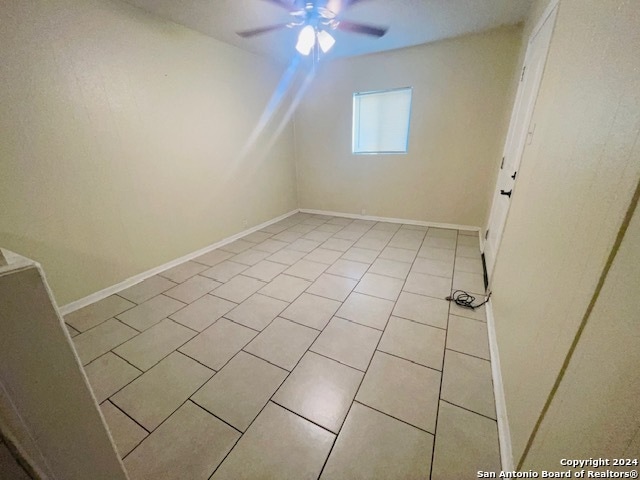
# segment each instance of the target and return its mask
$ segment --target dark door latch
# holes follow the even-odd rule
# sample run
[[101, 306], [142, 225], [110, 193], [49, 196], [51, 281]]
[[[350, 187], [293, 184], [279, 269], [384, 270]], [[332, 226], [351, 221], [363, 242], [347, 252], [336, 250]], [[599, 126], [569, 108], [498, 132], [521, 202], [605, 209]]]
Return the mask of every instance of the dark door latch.
[[510, 197], [511, 197], [512, 191], [513, 190], [508, 191], [502, 190], [500, 190], [500, 194], [503, 195]]

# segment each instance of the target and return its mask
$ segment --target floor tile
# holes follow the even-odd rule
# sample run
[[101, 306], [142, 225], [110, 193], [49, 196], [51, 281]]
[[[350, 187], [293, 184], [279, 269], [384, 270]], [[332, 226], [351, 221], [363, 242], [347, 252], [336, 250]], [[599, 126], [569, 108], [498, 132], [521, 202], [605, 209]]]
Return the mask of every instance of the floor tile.
[[404, 281], [402, 280], [372, 273], [366, 273], [353, 291], [393, 301], [397, 299], [403, 287]]
[[449, 307], [449, 303], [445, 300], [411, 293], [402, 291], [396, 303], [393, 311], [393, 315], [440, 328], [447, 329], [447, 324]]
[[[484, 295], [485, 290], [484, 281], [484, 274], [472, 273], [457, 271], [453, 277], [453, 290], [462, 290], [467, 292], [476, 294], [476, 296]], [[485, 298], [480, 298], [481, 302]]]
[[242, 275], [238, 275], [226, 283], [212, 291], [211, 294], [218, 297], [237, 303], [241, 303], [256, 292], [266, 285], [266, 283], [256, 279]]
[[352, 247], [343, 254], [342, 258], [346, 260], [350, 260], [363, 263], [371, 264], [376, 258], [380, 252], [376, 250], [372, 250], [355, 247]]
[[193, 276], [207, 269], [207, 266], [193, 261], [188, 261], [164, 271], [158, 274], [176, 283], [181, 283]]
[[274, 235], [269, 233], [261, 231], [256, 231], [242, 237], [243, 240], [254, 243], [260, 243], [272, 237]]
[[239, 239], [232, 242], [219, 248], [222, 250], [237, 254], [241, 253], [255, 246], [256, 244], [243, 239]]
[[327, 273], [358, 280], [363, 276], [369, 267], [369, 264], [348, 260], [340, 259], [335, 261], [331, 267], [327, 269]]
[[389, 239], [371, 238], [367, 238], [366, 235], [358, 240], [354, 245], [354, 247], [379, 251], [383, 250], [389, 241]]
[[184, 303], [161, 294], [117, 316], [118, 319], [139, 331], [143, 331], [158, 323], [163, 319], [172, 314], [185, 307]]
[[249, 249], [230, 258], [229, 260], [234, 262], [243, 264], [248, 266], [252, 266], [263, 260], [272, 254], [268, 252], [253, 249]]
[[335, 233], [332, 238], [346, 240], [353, 242], [357, 241], [365, 232], [361, 230], [354, 230], [345, 228]]
[[452, 478], [477, 478], [477, 471], [490, 471], [499, 472], [501, 468], [497, 429], [496, 422], [492, 420], [441, 401], [438, 417], [438, 426], [435, 445], [431, 480], [448, 480]]
[[454, 260], [448, 261], [436, 260], [418, 257], [414, 262], [411, 268], [412, 272], [444, 277], [451, 279], [453, 277], [454, 265]]
[[411, 230], [416, 231], [427, 232], [427, 231], [429, 227], [422, 225], [406, 224], [402, 224], [401, 226], [401, 230]]
[[299, 278], [286, 275], [280, 275], [273, 280], [261, 289], [259, 293], [275, 298], [289, 302], [293, 301], [304, 291], [311, 285], [311, 282]]
[[193, 395], [192, 400], [239, 430], [244, 432], [266, 404], [287, 376], [288, 372], [252, 355], [241, 351], [218, 373]]
[[221, 317], [234, 308], [237, 304], [211, 295], [206, 295], [170, 316], [171, 319], [185, 326], [194, 330], [201, 331], [208, 327]]
[[258, 334], [253, 330], [225, 319], [221, 318], [187, 343], [178, 349], [179, 351], [212, 369], [218, 371], [237, 353]]
[[298, 224], [290, 227], [286, 230], [293, 232], [297, 232], [303, 234], [303, 235], [315, 229], [315, 225], [302, 224]]
[[279, 315], [282, 317], [318, 330], [322, 330], [341, 305], [338, 301], [305, 293], [303, 293], [284, 311]]
[[445, 356], [442, 385], [441, 399], [448, 402], [494, 419], [496, 416], [491, 367], [489, 361], [456, 352], [448, 349]]
[[115, 319], [110, 319], [97, 326], [73, 338], [75, 349], [83, 365], [85, 365], [138, 334], [137, 331], [122, 323]]
[[333, 359], [346, 365], [365, 371], [367, 368], [371, 359], [382, 332], [371, 328], [356, 324], [347, 320], [334, 317], [330, 322], [311, 347], [310, 350]]
[[302, 258], [307, 254], [304, 252], [302, 252], [285, 248], [268, 257], [267, 256], [267, 260], [274, 262], [279, 263], [286, 265], [292, 265]]
[[377, 222], [372, 228], [372, 230], [376, 230], [392, 232], [396, 232], [401, 226], [402, 225], [398, 223], [384, 222]]
[[155, 275], [133, 286], [119, 292], [118, 295], [137, 304], [139, 304], [176, 286], [176, 283], [158, 275]]
[[472, 230], [458, 230], [459, 235], [470, 236], [478, 237], [478, 231]]
[[305, 260], [304, 259], [299, 261], [284, 271], [285, 274], [301, 278], [310, 281], [316, 280], [327, 268], [326, 264]]
[[290, 244], [288, 248], [299, 251], [308, 253], [320, 246], [320, 242], [311, 240], [303, 239], [301, 238]]
[[369, 269], [369, 273], [373, 273], [387, 276], [399, 279], [404, 280], [407, 276], [411, 267], [408, 263], [385, 259], [377, 258]]
[[244, 350], [280, 367], [290, 371], [294, 368], [296, 364], [318, 335], [316, 330], [297, 324], [282, 318], [277, 318], [246, 346]]
[[396, 479], [429, 480], [434, 436], [358, 403], [354, 403], [335, 444], [324, 470], [321, 479], [334, 480], [373, 479], [377, 480]]
[[342, 239], [335, 238], [331, 238], [322, 244], [321, 243], [321, 248], [323, 248], [337, 251], [344, 252], [348, 251], [353, 245], [354, 241]]
[[345, 226], [350, 224], [354, 221], [353, 220], [348, 218], [342, 217], [334, 217], [327, 221], [327, 224], [339, 225], [344, 227]]
[[147, 431], [137, 424], [120, 410], [107, 400], [100, 405], [101, 410], [109, 429], [118, 452], [121, 458], [125, 457], [128, 454], [148, 435]]
[[221, 283], [211, 279], [199, 275], [195, 275], [184, 282], [165, 292], [164, 295], [168, 296], [187, 304], [191, 303], [216, 288], [222, 285]]
[[115, 353], [136, 367], [142, 370], [147, 370], [157, 363], [163, 358], [196, 335], [196, 332], [177, 323], [169, 319], [165, 319], [142, 333], [114, 349]]
[[250, 267], [245, 265], [230, 261], [224, 261], [204, 271], [199, 274], [205, 277], [210, 278], [223, 283], [227, 282]]
[[476, 246], [458, 245], [456, 249], [456, 256], [462, 257], [475, 258], [481, 258], [481, 253], [478, 247]]
[[332, 232], [327, 232], [315, 230], [314, 230], [301, 237], [304, 239], [310, 240], [318, 242], [323, 242], [330, 238], [333, 234]]
[[470, 273], [483, 274], [484, 272], [483, 266], [481, 258], [456, 257], [454, 269], [457, 272], [466, 272]]
[[460, 235], [459, 237], [458, 235], [458, 240], [457, 244], [459, 245], [470, 246], [477, 248], [479, 251], [479, 239], [477, 235], [473, 236], [466, 236]]
[[202, 255], [192, 260], [199, 263], [212, 267], [228, 259], [234, 255], [233, 253], [222, 250], [216, 249]]
[[267, 260], [262, 260], [242, 273], [243, 275], [257, 279], [266, 282], [270, 281], [285, 270], [287, 266], [279, 263], [271, 262]]
[[446, 348], [490, 360], [490, 354], [488, 344], [488, 336], [486, 323], [466, 318], [450, 315], [449, 322]]
[[394, 302], [387, 300], [358, 293], [352, 292], [337, 312], [336, 316], [380, 330], [384, 330], [392, 310], [394, 306]]
[[222, 461], [241, 435], [232, 428], [191, 402], [186, 402], [162, 425], [147, 438], [125, 460], [125, 466], [132, 480], [206, 480]]
[[423, 232], [421, 232], [417, 235], [401, 235], [402, 229], [394, 236], [388, 244], [388, 246], [399, 248], [403, 248], [413, 250], [418, 250], [422, 244]]
[[429, 296], [436, 298], [444, 299], [451, 294], [451, 279], [449, 278], [436, 276], [413, 272], [411, 272], [408, 276], [405, 284], [402, 290], [412, 293]]
[[264, 251], [272, 254], [288, 246], [289, 244], [283, 241], [272, 239], [267, 239], [258, 244], [253, 248], [256, 250]]
[[391, 354], [416, 363], [442, 371], [446, 332], [440, 329], [396, 317], [391, 317], [380, 342], [378, 350]]
[[107, 320], [125, 311], [135, 307], [135, 304], [117, 295], [111, 295], [111, 296], [70, 313], [65, 316], [65, 321], [75, 329], [82, 332], [94, 327]]
[[344, 227], [340, 225], [329, 224], [327, 223], [322, 225], [321, 225], [316, 228], [316, 231], [321, 231], [326, 232], [335, 233], [342, 229]]
[[341, 252], [335, 250], [331, 250], [319, 247], [314, 250], [310, 253], [305, 256], [305, 260], [321, 263], [328, 265], [332, 264], [341, 257]]
[[152, 431], [170, 415], [191, 395], [208, 380], [213, 376], [214, 372], [193, 360], [175, 351], [112, 397], [111, 401], [148, 430]]
[[457, 230], [451, 229], [446, 229], [434, 227], [430, 227], [427, 232], [426, 237], [435, 237], [452, 239], [456, 239], [457, 235]]
[[426, 236], [424, 240], [423, 245], [429, 247], [447, 249], [455, 250], [457, 242], [457, 238], [444, 238], [440, 237]]
[[455, 254], [454, 250], [438, 248], [426, 246], [422, 246], [417, 254], [418, 258], [426, 258], [434, 260], [447, 261], [453, 261]]
[[86, 365], [84, 369], [94, 394], [98, 403], [101, 403], [129, 383], [142, 374], [142, 372], [114, 354], [110, 352], [108, 352]]
[[413, 262], [416, 257], [416, 250], [410, 250], [393, 247], [387, 247], [380, 253], [379, 258], [382, 258], [402, 262], [409, 263]]
[[[450, 313], [460, 317], [471, 318], [479, 321], [486, 322], [486, 315], [485, 304], [477, 308], [473, 309], [457, 305], [455, 302], [451, 302]], [[481, 296], [473, 302], [474, 305], [478, 305], [484, 301]]]
[[355, 400], [431, 433], [435, 433], [435, 426], [440, 386], [440, 372], [381, 352], [376, 352]]
[[259, 294], [254, 294], [235, 308], [226, 314], [226, 318], [230, 319], [237, 323], [239, 323], [255, 330], [262, 330], [290, 304], [286, 302]]
[[273, 401], [294, 412], [337, 434], [347, 414], [363, 377], [363, 373], [350, 367], [308, 351], [274, 396]]
[[309, 293], [340, 301], [344, 301], [356, 285], [357, 281], [351, 279], [328, 274], [323, 274], [307, 289], [307, 293]]
[[295, 241], [304, 235], [304, 234], [300, 232], [290, 231], [283, 231], [272, 237], [274, 240], [278, 240], [290, 243]]
[[261, 413], [212, 477], [212, 480], [228, 479], [232, 480], [256, 478], [286, 480], [314, 479], [318, 477], [332, 446], [335, 436], [310, 422], [270, 402]]

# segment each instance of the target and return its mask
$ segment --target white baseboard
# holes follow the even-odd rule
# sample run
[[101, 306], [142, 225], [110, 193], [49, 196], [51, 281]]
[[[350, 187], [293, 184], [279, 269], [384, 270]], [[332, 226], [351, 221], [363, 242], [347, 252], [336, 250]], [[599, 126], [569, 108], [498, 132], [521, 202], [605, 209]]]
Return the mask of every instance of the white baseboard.
[[310, 209], [299, 209], [300, 212], [305, 213], [315, 214], [357, 219], [385, 222], [394, 223], [398, 223], [421, 226], [439, 228], [463, 230], [480, 232], [480, 227], [465, 225], [452, 224], [446, 223], [428, 222], [416, 220], [405, 219], [389, 217], [384, 217], [354, 214], [339, 212]]
[[249, 234], [271, 225], [299, 212], [300, 210], [296, 209], [261, 224], [243, 231], [219, 241], [213, 244], [188, 254], [164, 264], [131, 277], [123, 281], [65, 305], [59, 308], [60, 314], [65, 315], [109, 296], [132, 286], [144, 280], [189, 260], [193, 259], [232, 242]]
[[514, 471], [514, 466], [511, 438], [506, 407], [506, 403], [500, 365], [500, 361], [495, 328], [495, 322], [492, 308], [491, 299], [486, 305], [485, 304], [490, 352], [493, 383], [500, 450], [502, 469], [504, 471]]

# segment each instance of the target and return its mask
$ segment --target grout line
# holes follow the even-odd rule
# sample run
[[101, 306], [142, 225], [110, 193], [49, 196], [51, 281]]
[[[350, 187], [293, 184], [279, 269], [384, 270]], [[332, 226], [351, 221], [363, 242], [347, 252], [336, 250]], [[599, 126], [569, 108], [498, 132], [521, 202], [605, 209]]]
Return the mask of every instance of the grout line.
[[471, 409], [452, 402], [444, 399], [440, 399], [440, 401], [464, 410], [468, 412], [476, 414], [492, 421], [497, 422], [496, 418], [493, 418], [486, 415], [478, 412]]
[[442, 374], [442, 370], [440, 370], [434, 367], [417, 362], [408, 358], [403, 357], [399, 355], [388, 352], [377, 347], [376, 352], [378, 352], [383, 353], [390, 356], [403, 360], [422, 367], [427, 368], [436, 372]]
[[[444, 375], [445, 361], [448, 337], [449, 317], [451, 310], [451, 302], [448, 302], [447, 327], [445, 331], [445, 338], [443, 354], [442, 369], [440, 377], [440, 383], [438, 397], [438, 402], [436, 408], [434, 439], [432, 449], [429, 478], [431, 479], [433, 472], [433, 467], [435, 458], [436, 438], [438, 427], [440, 404], [442, 396], [442, 388]], [[459, 232], [456, 232], [456, 248], [454, 249], [453, 272], [455, 272], [455, 265], [456, 261]], [[452, 274], [450, 291], [449, 295], [453, 289], [453, 274]]]
[[476, 355], [471, 354], [467, 352], [464, 352], [450, 348], [444, 348], [447, 350], [472, 357], [477, 359], [486, 361], [490, 363], [491, 363], [491, 360], [486, 358], [480, 357]]
[[107, 402], [111, 403], [114, 407], [120, 411], [127, 417], [139, 426], [149, 434], [152, 432], [149, 430], [140, 423], [114, 402], [113, 403], [110, 399], [106, 399], [103, 403]]
[[369, 405], [360, 400], [354, 399], [353, 403], [357, 403], [393, 419], [402, 423], [408, 425], [412, 427], [435, 437], [435, 433], [429, 431], [425, 429], [412, 424], [405, 420], [403, 420], [390, 414]]
[[[207, 409], [203, 406], [198, 403], [190, 397], [189, 397], [185, 403], [190, 402], [207, 413], [211, 415], [220, 421], [232, 428], [239, 433], [240, 433], [240, 437], [245, 433], [243, 432], [231, 424], [215, 414]], [[207, 382], [204, 383], [208, 383], [209, 379]], [[195, 395], [195, 393], [191, 395]]]
[[309, 422], [326, 431], [332, 435], [337, 438], [337, 433], [336, 433], [314, 421], [302, 415], [279, 403], [272, 398], [269, 401], [289, 412]]

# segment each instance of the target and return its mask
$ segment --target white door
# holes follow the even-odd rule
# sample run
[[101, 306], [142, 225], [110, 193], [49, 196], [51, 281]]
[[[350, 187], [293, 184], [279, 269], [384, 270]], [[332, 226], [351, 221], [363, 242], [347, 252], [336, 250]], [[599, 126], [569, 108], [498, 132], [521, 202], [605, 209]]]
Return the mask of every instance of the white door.
[[486, 232], [484, 248], [485, 261], [488, 277], [491, 279], [511, 200], [514, 190], [521, 159], [526, 145], [530, 143], [535, 130], [535, 124], [531, 124], [531, 120], [542, 77], [558, 7], [556, 3], [542, 18], [540, 22], [530, 37], [512, 114], [493, 200], [489, 221]]

